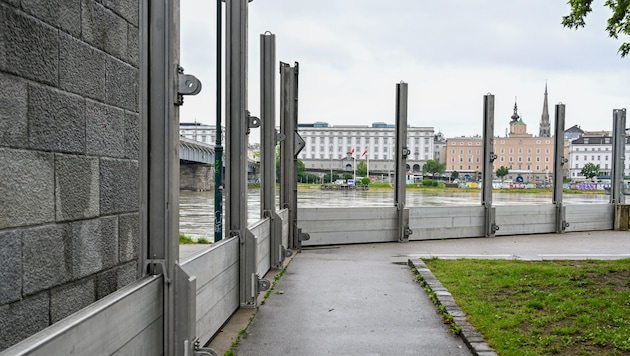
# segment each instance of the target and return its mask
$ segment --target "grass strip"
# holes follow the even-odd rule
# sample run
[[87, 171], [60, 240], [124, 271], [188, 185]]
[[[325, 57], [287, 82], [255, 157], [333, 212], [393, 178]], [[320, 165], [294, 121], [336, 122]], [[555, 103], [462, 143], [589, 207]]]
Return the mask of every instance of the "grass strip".
[[469, 322], [483, 335], [488, 343], [499, 355], [630, 355], [630, 259], [599, 261], [526, 261], [504, 260], [450, 260], [426, 259], [425, 263], [452, 295], [459, 306], [466, 314]]

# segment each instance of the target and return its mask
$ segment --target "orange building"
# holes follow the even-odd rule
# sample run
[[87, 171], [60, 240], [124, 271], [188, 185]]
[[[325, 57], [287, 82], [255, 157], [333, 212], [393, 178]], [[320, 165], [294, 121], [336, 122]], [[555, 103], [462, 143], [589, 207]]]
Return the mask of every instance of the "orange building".
[[[540, 136], [535, 137], [527, 132], [527, 126], [518, 114], [517, 104], [514, 105], [514, 112], [511, 118], [509, 135], [505, 137], [494, 137], [494, 150], [497, 157], [493, 164], [494, 173], [501, 166], [508, 168], [508, 175], [502, 179], [517, 181], [541, 183], [549, 182], [552, 176], [554, 149], [554, 141], [550, 136], [547, 96], [547, 88], [545, 88], [545, 96], [539, 132]], [[457, 171], [462, 179], [468, 179], [476, 181], [480, 179], [483, 165], [483, 146], [482, 137], [477, 136], [473, 137], [466, 137], [448, 138], [445, 155], [446, 170], [450, 172]]]

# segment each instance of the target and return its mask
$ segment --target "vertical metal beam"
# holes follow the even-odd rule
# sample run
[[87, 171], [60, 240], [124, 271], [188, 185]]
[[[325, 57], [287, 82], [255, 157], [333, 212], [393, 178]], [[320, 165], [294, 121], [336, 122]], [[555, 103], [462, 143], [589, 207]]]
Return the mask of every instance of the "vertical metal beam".
[[261, 121], [262, 129], [260, 130], [261, 138], [261, 218], [270, 217], [270, 263], [273, 268], [281, 268], [284, 260], [285, 253], [282, 244], [282, 222], [276, 211], [275, 197], [276, 193], [276, 170], [275, 159], [277, 139], [277, 134], [275, 126], [275, 90], [276, 86], [275, 79], [275, 65], [276, 61], [275, 50], [275, 35], [269, 32], [260, 35], [261, 61], [260, 65], [261, 71]]
[[301, 236], [297, 226], [297, 156], [305, 144], [297, 132], [298, 115], [297, 117], [299, 64], [296, 61], [293, 67], [286, 63], [280, 63], [281, 85], [280, 111], [281, 129], [281, 137], [283, 140], [280, 147], [281, 167], [280, 188], [280, 202], [283, 208], [289, 209], [289, 234], [290, 248], [298, 249], [301, 248]]
[[495, 209], [492, 205], [492, 193], [493, 163], [497, 156], [494, 151], [494, 95], [488, 94], [484, 96], [483, 131], [483, 162], [482, 203], [485, 215], [484, 225], [485, 237], [494, 237], [496, 231], [500, 228], [496, 225], [495, 218]]
[[222, 130], [221, 126], [222, 120], [222, 110], [221, 106], [222, 96], [221, 94], [222, 90], [222, 3], [224, 0], [217, 0], [216, 9], [216, 92], [216, 114], [215, 165], [214, 210], [214, 241], [217, 242], [221, 240], [223, 236], [223, 159]]
[[613, 109], [613, 157], [611, 177], [611, 190], [610, 203], [617, 205], [624, 204], [625, 199], [623, 191], [625, 162], [626, 114], [626, 109]]
[[179, 59], [179, 0], [154, 0], [143, 2], [143, 17], [146, 16], [147, 23], [141, 29], [141, 48], [148, 51], [142, 53], [141, 76], [142, 80], [141, 111], [143, 126], [143, 138], [147, 138], [143, 143], [142, 155], [143, 173], [143, 188], [148, 190], [142, 194], [143, 200], [141, 205], [143, 220], [142, 224], [147, 238], [146, 254], [143, 266], [143, 273], [161, 273], [164, 277], [164, 329], [163, 340], [164, 354], [177, 354], [175, 348], [175, 286], [172, 280], [175, 274], [175, 264], [179, 254], [178, 225], [179, 177], [179, 119], [176, 105], [178, 76], [176, 63]]
[[396, 156], [395, 177], [396, 181], [395, 186], [395, 204], [398, 214], [398, 241], [403, 242], [407, 242], [411, 232], [408, 221], [408, 211], [406, 211], [406, 160], [410, 152], [407, 145], [407, 124], [408, 102], [408, 83], [401, 82], [396, 85], [396, 120], [395, 124], [396, 130]]
[[257, 249], [255, 236], [247, 229], [247, 149], [250, 118], [247, 108], [247, 14], [248, 0], [226, 0], [226, 137], [226, 216], [227, 236], [240, 238], [239, 278], [240, 300], [241, 307], [255, 307], [257, 303], [256, 298], [258, 291], [258, 279], [256, 273], [256, 255]]
[[557, 104], [555, 107], [555, 122], [554, 145], [554, 160], [553, 183], [553, 202], [556, 207], [556, 233], [564, 233], [569, 224], [566, 221], [566, 210], [563, 204], [563, 180], [564, 164], [569, 161], [564, 156], [564, 139], [565, 117], [565, 104]]

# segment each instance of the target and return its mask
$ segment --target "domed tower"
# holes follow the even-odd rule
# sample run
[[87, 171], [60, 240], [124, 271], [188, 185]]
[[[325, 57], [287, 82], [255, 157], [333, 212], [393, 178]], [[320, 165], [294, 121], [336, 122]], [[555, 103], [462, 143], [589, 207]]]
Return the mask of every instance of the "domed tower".
[[518, 109], [516, 99], [515, 100], [513, 115], [511, 116], [510, 129], [509, 137], [516, 136], [527, 136], [527, 125], [523, 121], [518, 114]]

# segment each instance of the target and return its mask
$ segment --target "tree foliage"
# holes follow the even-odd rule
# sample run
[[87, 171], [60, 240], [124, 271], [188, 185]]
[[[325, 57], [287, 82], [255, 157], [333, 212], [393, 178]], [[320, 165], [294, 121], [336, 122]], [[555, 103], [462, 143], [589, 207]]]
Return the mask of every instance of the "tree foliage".
[[362, 176], [363, 177], [367, 175], [367, 165], [365, 161], [359, 161], [357, 164], [356, 173], [358, 176]]
[[501, 179], [509, 173], [509, 169], [508, 168], [504, 166], [500, 166], [495, 172], [498, 178], [499, 177]]
[[[630, 35], [630, 0], [606, 0], [604, 5], [612, 10], [612, 15], [608, 20], [606, 30], [611, 38], [618, 39], [619, 35]], [[568, 28], [577, 29], [585, 26], [585, 18], [592, 10], [592, 4], [593, 0], [568, 0], [571, 9], [570, 14], [562, 17], [562, 25]], [[623, 58], [630, 53], [630, 43], [624, 41], [620, 46], [618, 52]]]
[[457, 171], [452, 171], [451, 174], [451, 179], [454, 180], [459, 178], [459, 172]]
[[423, 173], [429, 173], [433, 175], [433, 174], [438, 173], [443, 173], [445, 168], [445, 164], [435, 160], [429, 160], [423, 165], [422, 169]]
[[588, 179], [590, 179], [599, 175], [600, 171], [600, 166], [590, 162], [585, 164], [580, 173], [580, 174]]

